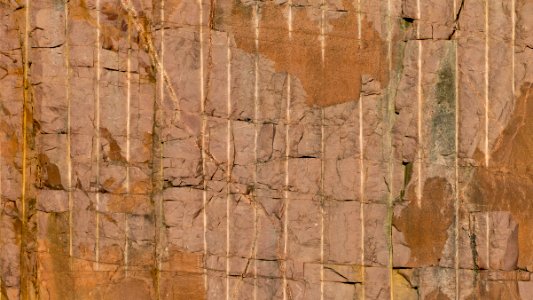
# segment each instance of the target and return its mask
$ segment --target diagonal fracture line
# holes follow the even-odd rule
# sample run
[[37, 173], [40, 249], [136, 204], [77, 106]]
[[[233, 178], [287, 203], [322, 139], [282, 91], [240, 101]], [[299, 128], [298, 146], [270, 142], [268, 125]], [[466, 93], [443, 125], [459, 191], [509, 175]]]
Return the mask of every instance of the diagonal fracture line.
[[123, 7], [127, 12], [139, 33], [141, 38], [143, 39], [148, 49], [148, 53], [151, 59], [153, 64], [157, 66], [158, 70], [162, 73], [167, 88], [170, 93], [171, 98], [175, 105], [179, 116], [180, 112], [181, 112], [179, 100], [175, 91], [172, 86], [170, 79], [158, 55], [152, 40], [149, 33], [145, 28], [138, 20], [138, 14], [134, 7], [131, 4], [129, 0], [120, 0]]

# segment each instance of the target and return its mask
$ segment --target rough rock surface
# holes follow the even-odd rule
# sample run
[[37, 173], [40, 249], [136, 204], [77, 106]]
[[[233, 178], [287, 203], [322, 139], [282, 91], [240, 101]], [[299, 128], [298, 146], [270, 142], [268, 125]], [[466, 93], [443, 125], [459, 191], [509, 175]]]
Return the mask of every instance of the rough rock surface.
[[0, 0], [0, 299], [533, 299], [533, 22], [533, 0]]

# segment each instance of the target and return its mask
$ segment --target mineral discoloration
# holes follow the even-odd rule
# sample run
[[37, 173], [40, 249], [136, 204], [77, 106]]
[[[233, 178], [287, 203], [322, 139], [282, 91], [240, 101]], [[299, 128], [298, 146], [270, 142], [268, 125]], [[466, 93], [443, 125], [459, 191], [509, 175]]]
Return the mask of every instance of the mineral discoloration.
[[503, 211], [510, 212], [519, 225], [518, 230], [518, 267], [523, 269], [532, 270], [533, 253], [531, 250], [533, 246], [533, 233], [531, 229], [533, 225], [529, 213], [532, 207], [531, 200], [533, 196], [533, 171], [531, 167], [533, 163], [531, 154], [533, 150], [533, 126], [529, 120], [533, 115], [533, 87], [531, 83], [524, 83], [520, 90], [520, 95], [517, 99], [514, 110], [508, 126], [497, 140], [495, 149], [492, 153], [489, 167], [481, 167], [476, 169], [466, 189], [466, 199], [472, 206], [486, 212], [497, 211]]
[[[290, 34], [287, 24], [288, 4], [280, 5], [270, 1], [255, 8], [253, 3], [246, 4], [236, 1], [231, 10], [231, 15], [227, 17], [227, 24], [222, 24], [235, 40], [236, 46], [252, 54], [257, 54], [272, 62], [276, 72], [286, 72], [301, 82], [306, 94], [307, 105], [323, 107], [358, 100], [362, 85], [362, 76], [369, 76], [384, 88], [388, 82], [387, 45], [384, 37], [374, 30], [374, 26], [363, 14], [361, 21], [361, 39], [357, 35], [358, 29], [357, 12], [351, 1], [341, 2], [342, 10], [331, 10], [312, 5], [306, 8], [297, 6], [291, 8], [292, 26]], [[257, 50], [255, 43], [255, 29], [254, 18], [258, 18], [259, 40]], [[322, 9], [325, 9], [322, 26], [321, 15]], [[319, 39], [324, 39], [324, 50]], [[215, 18], [224, 19], [224, 16], [218, 18], [215, 14]], [[324, 33], [321, 38], [321, 29]]]
[[451, 186], [444, 178], [434, 177], [426, 180], [424, 184], [423, 194], [421, 198], [421, 204], [419, 207], [413, 188], [409, 191], [407, 197], [410, 201], [409, 205], [400, 212], [393, 220], [393, 224], [399, 231], [403, 233], [407, 245], [411, 250], [410, 261], [406, 264], [409, 266], [438, 266], [443, 252], [444, 246], [448, 238], [448, 228], [452, 225], [453, 219], [453, 192]]
[[50, 161], [46, 154], [38, 154], [39, 165], [42, 173], [38, 175], [38, 179], [42, 182], [42, 186], [52, 189], [57, 189], [61, 190], [64, 189], [61, 182], [61, 175], [58, 166]]

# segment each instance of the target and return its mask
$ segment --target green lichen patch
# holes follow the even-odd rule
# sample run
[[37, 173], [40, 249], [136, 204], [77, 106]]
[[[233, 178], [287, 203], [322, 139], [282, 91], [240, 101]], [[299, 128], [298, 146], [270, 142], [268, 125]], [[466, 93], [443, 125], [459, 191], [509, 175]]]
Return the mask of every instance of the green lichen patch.
[[456, 94], [455, 81], [456, 72], [453, 60], [455, 52], [452, 47], [442, 62], [438, 74], [437, 82], [434, 90], [435, 100], [432, 104], [431, 135], [432, 146], [431, 153], [431, 158], [434, 162], [439, 156], [449, 156], [455, 152], [455, 129]]

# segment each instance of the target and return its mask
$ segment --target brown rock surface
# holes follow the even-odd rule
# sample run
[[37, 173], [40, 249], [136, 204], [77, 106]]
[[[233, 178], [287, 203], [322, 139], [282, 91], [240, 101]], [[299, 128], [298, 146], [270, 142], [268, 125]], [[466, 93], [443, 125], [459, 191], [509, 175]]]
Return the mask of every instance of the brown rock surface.
[[230, 0], [1, 0], [0, 13], [0, 299], [533, 299], [533, 287], [533, 17], [533, 0]]

